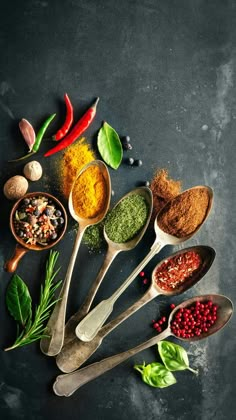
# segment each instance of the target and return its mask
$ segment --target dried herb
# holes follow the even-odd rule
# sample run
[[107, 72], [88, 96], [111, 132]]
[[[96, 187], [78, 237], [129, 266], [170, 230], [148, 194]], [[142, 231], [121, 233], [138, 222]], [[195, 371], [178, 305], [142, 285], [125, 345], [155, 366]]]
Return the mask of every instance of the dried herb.
[[147, 219], [148, 215], [148, 206], [146, 202], [144, 197], [138, 194], [132, 194], [120, 201], [120, 203], [115, 206], [107, 216], [104, 224], [106, 233], [109, 239], [117, 243], [124, 243], [132, 239], [141, 229], [144, 225]]
[[[17, 337], [13, 345], [4, 350], [7, 351], [29, 344], [44, 337], [45, 321], [49, 318], [51, 310], [56, 301], [54, 297], [55, 290], [59, 287], [61, 281], [54, 283], [54, 279], [60, 269], [54, 270], [59, 253], [55, 251], [51, 251], [46, 266], [46, 272], [44, 285], [41, 286], [39, 303], [35, 310], [34, 317], [32, 317], [31, 302], [30, 294], [27, 286], [19, 276], [14, 275], [8, 287], [6, 297], [6, 302], [9, 312], [17, 322]], [[21, 326], [21, 333], [19, 331]]]

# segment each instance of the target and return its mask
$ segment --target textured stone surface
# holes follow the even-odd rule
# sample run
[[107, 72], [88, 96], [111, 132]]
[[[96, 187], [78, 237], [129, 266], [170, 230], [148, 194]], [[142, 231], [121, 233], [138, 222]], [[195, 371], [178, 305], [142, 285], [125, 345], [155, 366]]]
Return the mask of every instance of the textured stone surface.
[[[126, 157], [142, 158], [143, 166], [132, 168], [124, 163], [117, 171], [110, 170], [114, 194], [113, 203], [138, 184], [151, 179], [156, 168], [166, 167], [173, 178], [182, 180], [184, 189], [196, 185], [206, 184], [213, 188], [215, 198], [212, 213], [201, 231], [185, 245], [206, 244], [216, 249], [216, 260], [202, 282], [182, 296], [171, 301], [178, 302], [187, 297], [211, 292], [225, 294], [235, 301], [236, 296], [235, 275], [235, 151], [236, 105], [235, 79], [236, 61], [235, 39], [236, 33], [236, 9], [234, 1], [174, 0], [131, 0], [110, 1], [81, 0], [47, 1], [29, 0], [23, 1], [2, 0], [1, 6], [0, 44], [1, 52], [0, 83], [0, 165], [1, 186], [11, 176], [22, 174], [24, 163], [8, 164], [8, 160], [25, 154], [26, 147], [18, 129], [18, 121], [23, 117], [29, 120], [37, 130], [47, 115], [57, 112], [57, 117], [47, 134], [54, 134], [64, 117], [63, 93], [68, 92], [74, 105], [76, 118], [80, 117], [97, 95], [101, 98], [96, 119], [87, 132], [88, 141], [95, 143], [97, 131], [104, 119], [122, 135], [129, 135], [134, 149], [126, 153]], [[192, 366], [199, 368], [199, 376], [195, 377], [189, 372], [176, 373], [178, 384], [163, 390], [154, 389], [144, 385], [132, 367], [134, 363], [149, 362], [157, 360], [157, 350], [152, 348], [136, 356], [80, 389], [69, 399], [56, 397], [52, 391], [52, 383], [59, 372], [53, 359], [42, 355], [37, 344], [6, 353], [0, 351], [0, 417], [5, 420], [20, 419], [49, 420], [82, 418], [86, 420], [179, 419], [223, 420], [231, 418], [236, 409], [234, 393], [235, 387], [235, 317], [225, 330], [207, 340], [185, 346], [189, 353]], [[134, 346], [152, 336], [151, 320], [167, 310], [170, 300], [162, 296], [151, 302], [114, 331], [90, 359], [96, 361]], [[0, 255], [0, 345], [2, 349], [12, 343], [15, 337], [15, 325], [5, 308], [5, 291], [11, 276], [3, 271], [4, 261], [11, 256], [15, 244], [8, 227], [9, 214], [12, 204], [5, 199], [1, 190]], [[104, 253], [93, 255], [83, 244], [76, 263], [69, 300], [68, 315], [72, 314], [82, 302], [103, 260]], [[149, 232], [135, 250], [120, 254], [114, 262], [95, 299], [96, 303], [113, 293], [148, 251], [154, 236]], [[27, 254], [19, 265], [18, 274], [25, 279], [36, 302], [47, 256], [46, 252]], [[36, 158], [43, 165], [44, 176], [37, 182], [30, 184], [29, 191], [45, 190], [61, 197], [56, 169], [57, 157], [43, 159], [43, 154], [52, 144], [45, 140]], [[121, 312], [141, 296], [145, 289], [138, 278], [117, 302], [112, 317]], [[70, 220], [68, 231], [63, 242], [56, 247], [60, 251], [61, 277], [64, 277], [74, 241], [73, 221]], [[167, 246], [145, 269], [149, 276], [157, 262], [173, 250]]]

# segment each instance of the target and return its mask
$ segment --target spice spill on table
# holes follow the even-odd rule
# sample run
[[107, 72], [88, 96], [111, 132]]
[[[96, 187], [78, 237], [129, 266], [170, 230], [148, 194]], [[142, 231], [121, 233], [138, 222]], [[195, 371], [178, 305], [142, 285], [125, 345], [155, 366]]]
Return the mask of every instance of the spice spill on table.
[[68, 198], [74, 181], [78, 172], [82, 169], [84, 165], [96, 159], [95, 154], [91, 149], [90, 145], [84, 137], [75, 143], [68, 147], [64, 152], [59, 161], [56, 162], [58, 165], [57, 169], [60, 180], [60, 186], [63, 194], [65, 198]]

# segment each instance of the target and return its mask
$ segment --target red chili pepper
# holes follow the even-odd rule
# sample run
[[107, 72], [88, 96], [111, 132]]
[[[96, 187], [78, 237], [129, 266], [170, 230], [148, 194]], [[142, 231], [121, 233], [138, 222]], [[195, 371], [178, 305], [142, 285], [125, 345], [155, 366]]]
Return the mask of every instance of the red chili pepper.
[[73, 107], [67, 93], [65, 93], [64, 98], [66, 106], [66, 117], [63, 125], [62, 126], [56, 133], [53, 137], [53, 140], [57, 140], [56, 141], [60, 140], [66, 135], [70, 128], [73, 122]]
[[52, 155], [64, 149], [68, 146], [72, 144], [91, 124], [96, 114], [96, 107], [99, 100], [99, 98], [97, 98], [93, 105], [89, 108], [68, 134], [54, 147], [44, 154], [45, 158]]

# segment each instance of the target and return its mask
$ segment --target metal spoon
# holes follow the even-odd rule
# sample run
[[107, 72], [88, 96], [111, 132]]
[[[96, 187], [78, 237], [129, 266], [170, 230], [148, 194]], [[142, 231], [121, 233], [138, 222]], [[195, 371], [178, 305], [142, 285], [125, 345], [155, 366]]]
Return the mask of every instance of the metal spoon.
[[197, 246], [189, 248], [177, 252], [168, 257], [169, 259], [189, 251], [197, 252], [200, 256], [202, 261], [201, 265], [198, 270], [195, 271], [189, 279], [179, 284], [180, 285], [171, 291], [167, 291], [158, 287], [155, 277], [156, 270], [163, 264], [163, 260], [157, 264], [152, 273], [152, 282], [146, 293], [136, 302], [116, 318], [101, 328], [100, 330], [91, 342], [83, 342], [75, 339], [62, 349], [61, 353], [57, 357], [56, 361], [59, 368], [64, 372], [70, 372], [76, 369], [86, 361], [97, 349], [101, 344], [104, 338], [119, 325], [143, 306], [156, 297], [160, 295], [173, 296], [184, 292], [190, 288], [195, 284], [206, 274], [213, 262], [215, 257], [215, 252], [213, 248], [206, 246]]
[[[79, 224], [79, 226], [72, 253], [65, 278], [60, 292], [58, 301], [54, 307], [46, 328], [46, 332], [47, 336], [41, 339], [40, 346], [42, 352], [50, 356], [54, 356], [59, 353], [62, 347], [64, 339], [64, 333], [66, 309], [69, 290], [73, 270], [80, 244], [85, 231], [88, 226], [98, 223], [103, 219], [109, 208], [111, 192], [111, 184], [108, 170], [105, 164], [102, 161], [96, 160], [85, 165], [79, 173], [73, 184], [69, 197], [69, 210], [72, 216]], [[72, 198], [74, 185], [83, 172], [87, 170], [91, 166], [98, 166], [102, 173], [107, 189], [107, 196], [105, 205], [101, 213], [93, 218], [87, 219], [82, 218], [74, 211]]]
[[[174, 336], [179, 339], [185, 341], [197, 341], [206, 338], [222, 329], [227, 324], [231, 317], [233, 312], [233, 302], [225, 296], [221, 295], [214, 295], [210, 294], [195, 297], [187, 300], [176, 307], [171, 313], [169, 319], [168, 326], [164, 331], [139, 345], [131, 349], [87, 366], [75, 372], [58, 376], [54, 382], [53, 389], [56, 395], [61, 396], [70, 396], [79, 388], [90, 381], [94, 379], [118, 365], [132, 356], [154, 345], [158, 342], [170, 336]], [[176, 337], [171, 330], [171, 322], [176, 312], [181, 308], [189, 307], [190, 306], [197, 301], [202, 302], [212, 300], [214, 304], [218, 305], [217, 319], [207, 332], [195, 337], [189, 338], [184, 338]]]
[[108, 317], [111, 313], [115, 302], [131, 283], [135, 279], [138, 274], [154, 256], [156, 254], [166, 245], [176, 245], [185, 241], [194, 235], [200, 228], [206, 219], [211, 209], [213, 198], [213, 190], [209, 187], [203, 186], [199, 186], [191, 189], [192, 190], [197, 188], [206, 189], [209, 196], [209, 203], [205, 218], [200, 226], [193, 232], [185, 237], [179, 238], [164, 232], [158, 225], [158, 219], [164, 210], [164, 207], [157, 216], [155, 220], [155, 228], [156, 238], [152, 246], [150, 251], [140, 264], [136, 268], [121, 286], [116, 291], [111, 297], [99, 303], [77, 326], [75, 332], [78, 338], [83, 341], [91, 341], [95, 336]]
[[121, 201], [130, 196], [136, 194], [143, 196], [148, 206], [148, 216], [146, 221], [140, 232], [133, 238], [127, 242], [123, 243], [116, 243], [109, 239], [106, 233], [105, 226], [103, 231], [105, 239], [108, 245], [107, 253], [103, 264], [93, 284], [92, 285], [84, 302], [78, 311], [70, 318], [66, 324], [65, 329], [64, 346], [70, 341], [75, 338], [75, 329], [80, 320], [82, 320], [89, 311], [97, 291], [100, 286], [103, 279], [111, 264], [117, 255], [122, 251], [128, 251], [132, 249], [139, 243], [147, 229], [151, 216], [152, 212], [153, 202], [152, 193], [150, 189], [146, 187], [140, 187], [136, 188], [125, 195], [118, 201], [114, 208], [115, 208], [119, 205]]

